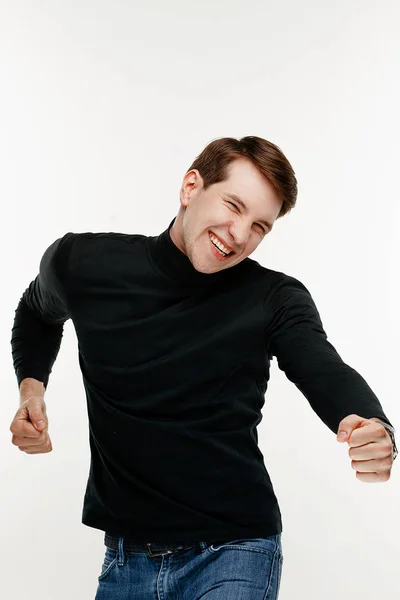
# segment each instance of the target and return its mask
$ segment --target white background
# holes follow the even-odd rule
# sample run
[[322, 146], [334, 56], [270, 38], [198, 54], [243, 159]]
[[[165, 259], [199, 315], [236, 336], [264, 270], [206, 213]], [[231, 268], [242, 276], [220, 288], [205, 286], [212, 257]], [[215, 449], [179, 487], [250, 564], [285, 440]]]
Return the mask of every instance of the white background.
[[[344, 360], [366, 378], [397, 430], [400, 423], [398, 374], [400, 218], [399, 185], [399, 5], [396, 0], [274, 1], [168, 1], [13, 0], [0, 7], [0, 67], [1, 337], [2, 426], [0, 432], [1, 479], [0, 542], [1, 587], [4, 598], [20, 600], [93, 600], [104, 552], [103, 532], [82, 525], [80, 519], [89, 465], [88, 422], [73, 322], [65, 323], [63, 342], [45, 395], [53, 452], [42, 455], [27, 455], [11, 444], [9, 426], [20, 402], [9, 348], [14, 314], [20, 296], [36, 276], [44, 249], [67, 232], [110, 231], [155, 235], [164, 230], [178, 211], [181, 180], [192, 161], [213, 138], [257, 135], [278, 144], [293, 165], [299, 184], [298, 206], [276, 224], [272, 233], [252, 256], [263, 265], [298, 277], [312, 293], [330, 340]], [[398, 463], [387, 483], [367, 484], [356, 479], [346, 444], [340, 444], [274, 362], [259, 431], [260, 445], [284, 516], [282, 542], [284, 558], [280, 600], [393, 597], [398, 581], [400, 485]]]

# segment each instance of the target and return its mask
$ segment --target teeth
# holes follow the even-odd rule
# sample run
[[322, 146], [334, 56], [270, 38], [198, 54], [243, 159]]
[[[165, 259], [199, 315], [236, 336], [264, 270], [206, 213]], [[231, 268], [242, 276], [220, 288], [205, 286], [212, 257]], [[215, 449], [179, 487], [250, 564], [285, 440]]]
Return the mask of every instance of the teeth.
[[213, 244], [222, 256], [227, 256], [227, 254], [221, 250], [216, 246], [215, 246], [214, 242], [212, 242]]
[[225, 247], [215, 236], [211, 235], [210, 236], [210, 237], [213, 243], [221, 250], [226, 254], [230, 254], [230, 250]]

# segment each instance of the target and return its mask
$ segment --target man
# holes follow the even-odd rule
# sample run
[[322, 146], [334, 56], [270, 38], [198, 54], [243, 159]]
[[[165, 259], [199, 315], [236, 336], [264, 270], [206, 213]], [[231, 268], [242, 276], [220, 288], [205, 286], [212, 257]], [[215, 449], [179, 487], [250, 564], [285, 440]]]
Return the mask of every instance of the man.
[[224, 138], [210, 142], [183, 177], [178, 214], [160, 236], [114, 233], [67, 233], [44, 252], [39, 274], [24, 293], [17, 308], [11, 341], [21, 403], [11, 427], [13, 443], [28, 454], [52, 451], [43, 395], [61, 343], [64, 322], [71, 317], [79, 340], [79, 359], [87, 399], [90, 430], [91, 463], [81, 522], [105, 532], [106, 551], [95, 598], [149, 600], [154, 597], [179, 597], [185, 600], [238, 598], [255, 600], [278, 596], [283, 556], [281, 542], [282, 524], [278, 503], [258, 445], [257, 430], [269, 378], [270, 361], [276, 356], [279, 367], [306, 397], [314, 411], [334, 433], [344, 428], [358, 478], [364, 481], [387, 481], [395, 456], [394, 431], [374, 393], [360, 375], [343, 361], [328, 340], [316, 307], [306, 287], [294, 277], [263, 267], [248, 257], [271, 232], [275, 221], [295, 207], [298, 186], [292, 167], [278, 147], [261, 138], [249, 136], [242, 139]]

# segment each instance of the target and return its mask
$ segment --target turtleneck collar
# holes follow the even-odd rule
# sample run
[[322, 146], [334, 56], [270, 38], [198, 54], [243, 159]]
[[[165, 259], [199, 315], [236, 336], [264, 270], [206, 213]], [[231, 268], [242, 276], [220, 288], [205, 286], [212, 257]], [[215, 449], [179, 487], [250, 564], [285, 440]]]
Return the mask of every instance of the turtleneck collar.
[[171, 222], [166, 230], [158, 236], [153, 236], [148, 238], [148, 247], [150, 258], [157, 268], [167, 277], [183, 284], [187, 284], [203, 286], [218, 282], [225, 277], [230, 269], [226, 269], [209, 274], [201, 273], [195, 269], [187, 255], [182, 252], [175, 244], [171, 238], [170, 231], [175, 221], [176, 216]]

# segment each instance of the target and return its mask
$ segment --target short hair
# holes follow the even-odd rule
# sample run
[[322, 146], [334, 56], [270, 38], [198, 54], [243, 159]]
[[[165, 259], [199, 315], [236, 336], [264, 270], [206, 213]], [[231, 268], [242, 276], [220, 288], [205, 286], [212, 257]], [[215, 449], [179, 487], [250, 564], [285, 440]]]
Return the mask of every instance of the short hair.
[[251, 161], [272, 185], [278, 197], [283, 203], [277, 219], [290, 212], [296, 203], [297, 195], [297, 182], [293, 168], [279, 147], [267, 140], [256, 136], [247, 136], [240, 139], [225, 137], [211, 141], [196, 158], [188, 170], [197, 169], [204, 180], [204, 191], [213, 184], [225, 181], [228, 177], [228, 165], [239, 158], [246, 158]]

